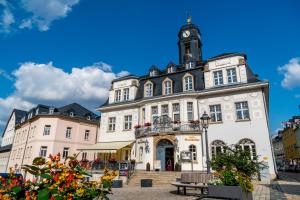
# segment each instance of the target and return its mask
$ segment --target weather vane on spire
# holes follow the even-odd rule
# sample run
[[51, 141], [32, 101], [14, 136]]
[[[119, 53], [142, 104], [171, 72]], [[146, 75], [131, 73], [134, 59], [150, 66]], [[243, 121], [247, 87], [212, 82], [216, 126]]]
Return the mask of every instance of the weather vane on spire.
[[191, 24], [192, 20], [192, 19], [191, 15], [189, 11], [187, 11], [187, 24]]

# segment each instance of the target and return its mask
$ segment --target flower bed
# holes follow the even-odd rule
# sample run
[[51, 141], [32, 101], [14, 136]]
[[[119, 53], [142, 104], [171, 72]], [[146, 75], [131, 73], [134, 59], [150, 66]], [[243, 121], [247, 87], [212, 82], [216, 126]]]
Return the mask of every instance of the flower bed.
[[115, 171], [104, 170], [104, 174], [99, 181], [85, 181], [86, 178], [90, 176], [87, 172], [89, 165], [85, 162], [79, 162], [76, 158], [76, 156], [72, 156], [63, 161], [61, 159], [60, 154], [53, 156], [49, 156], [50, 160], [48, 161], [41, 157], [35, 158], [32, 165], [25, 165], [22, 167], [25, 172], [34, 176], [35, 180], [26, 180], [16, 179], [12, 170], [10, 172], [8, 179], [1, 178], [0, 199], [9, 200], [19, 199], [34, 200], [58, 200], [69, 199], [67, 200], [84, 199], [91, 200], [96, 198], [107, 199], [107, 194], [111, 193], [112, 180], [116, 175]]

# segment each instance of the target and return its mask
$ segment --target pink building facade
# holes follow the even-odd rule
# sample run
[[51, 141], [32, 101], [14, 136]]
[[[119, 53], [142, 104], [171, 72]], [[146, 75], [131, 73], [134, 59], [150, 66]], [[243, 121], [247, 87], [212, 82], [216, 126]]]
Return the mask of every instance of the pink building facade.
[[[74, 154], [78, 154], [78, 160], [86, 159], [89, 160], [94, 160], [94, 153], [90, 152], [80, 152], [76, 149], [81, 149], [96, 143], [96, 141], [99, 125], [99, 120], [96, 115], [77, 104], [71, 104], [65, 109], [47, 107], [42, 109], [39, 106], [28, 112], [27, 119], [23, 119], [20, 124], [16, 127], [15, 135], [9, 159], [7, 170], [11, 167], [15, 169], [16, 171], [21, 172], [21, 166], [25, 164], [32, 164], [33, 159], [39, 156], [47, 157], [51, 154], [55, 154], [60, 153], [62, 158], [65, 158]], [[78, 109], [82, 109], [79, 113]], [[39, 111], [43, 109], [43, 113]]]

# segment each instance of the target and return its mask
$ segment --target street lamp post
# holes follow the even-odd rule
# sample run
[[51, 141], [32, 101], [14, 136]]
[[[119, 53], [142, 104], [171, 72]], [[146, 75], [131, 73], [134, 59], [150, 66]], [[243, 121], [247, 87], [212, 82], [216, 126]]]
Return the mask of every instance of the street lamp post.
[[203, 129], [205, 130], [205, 134], [206, 148], [206, 157], [207, 169], [207, 173], [210, 173], [210, 168], [209, 153], [208, 140], [207, 131], [209, 124], [210, 118], [206, 112], [204, 112], [200, 118], [201, 125], [202, 127], [202, 131]]

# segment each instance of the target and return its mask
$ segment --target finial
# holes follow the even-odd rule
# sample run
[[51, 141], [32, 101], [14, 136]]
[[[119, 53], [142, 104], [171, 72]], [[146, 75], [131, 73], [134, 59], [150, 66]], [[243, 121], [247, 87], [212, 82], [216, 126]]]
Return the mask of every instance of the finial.
[[192, 20], [192, 17], [189, 15], [187, 19], [187, 24], [191, 24]]

